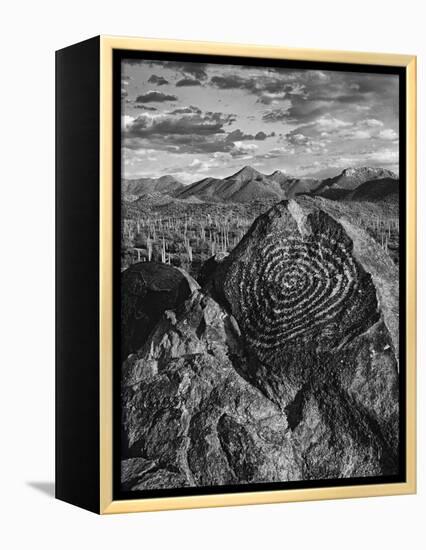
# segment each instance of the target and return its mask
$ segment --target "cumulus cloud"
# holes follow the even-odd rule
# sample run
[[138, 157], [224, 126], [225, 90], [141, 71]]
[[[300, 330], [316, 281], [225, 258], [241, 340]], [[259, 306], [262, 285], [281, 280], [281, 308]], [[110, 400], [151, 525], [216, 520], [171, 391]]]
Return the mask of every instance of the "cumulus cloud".
[[260, 131], [255, 134], [249, 134], [244, 132], [239, 129], [236, 129], [228, 134], [228, 139], [233, 141], [254, 140], [259, 141], [263, 141], [269, 137], [272, 137], [272, 134], [267, 134], [262, 131]]
[[190, 105], [192, 106], [178, 108], [173, 110], [166, 114], [174, 115], [179, 114], [193, 114], [191, 113], [201, 114], [202, 112], [200, 108]]
[[385, 129], [380, 131], [379, 136], [380, 139], [388, 141], [394, 141], [398, 140], [398, 134], [392, 129]]
[[154, 145], [158, 149], [182, 154], [195, 153], [231, 153], [237, 156], [243, 152], [254, 151], [258, 147], [255, 142], [262, 142], [273, 135], [260, 131], [253, 134], [247, 133], [238, 128], [228, 129], [236, 122], [236, 115], [228, 113], [208, 111], [204, 112], [197, 107], [192, 105], [168, 111], [151, 113], [145, 112], [136, 117], [127, 119], [123, 135], [125, 147], [133, 150]]
[[174, 95], [156, 91], [149, 91], [141, 95], [137, 96], [136, 103], [144, 103], [157, 102], [159, 103], [169, 101], [176, 101], [177, 97]]
[[169, 84], [169, 81], [164, 78], [164, 77], [153, 74], [152, 74], [148, 80], [149, 83], [152, 83], [157, 85], [160, 86], [164, 85]]
[[262, 155], [256, 155], [256, 158], [268, 159], [272, 159], [281, 158], [288, 155], [294, 155], [295, 153], [295, 148], [288, 145], [285, 146], [273, 148]]
[[172, 114], [163, 114], [156, 116], [150, 116], [143, 114], [134, 120], [129, 130], [129, 135], [139, 137], [158, 134], [165, 135], [169, 134], [178, 135], [208, 135], [224, 132], [224, 126], [234, 120], [233, 115], [224, 114], [219, 112], [208, 112], [203, 114], [195, 112], [188, 114]]
[[311, 122], [298, 126], [289, 132], [285, 134], [284, 139], [292, 145], [310, 148], [313, 150], [324, 148], [330, 143], [339, 143], [343, 140], [349, 141], [376, 140], [397, 140], [399, 135], [392, 129], [383, 129], [384, 123], [377, 119], [372, 118], [362, 119], [352, 122], [331, 116], [330, 114], [325, 114], [315, 119]]
[[194, 78], [190, 78], [186, 77], [176, 82], [176, 86], [179, 87], [197, 86], [201, 86], [202, 84], [200, 80]]
[[153, 112], [154, 111], [158, 111], [158, 108], [141, 104], [136, 104], [135, 102], [134, 107], [141, 110]]
[[121, 118], [121, 125], [122, 129], [125, 129], [133, 123], [134, 119], [135, 118], [129, 115], [123, 115]]
[[268, 110], [264, 112], [262, 116], [262, 120], [265, 122], [277, 122], [285, 120], [289, 118], [288, 111], [289, 110], [285, 109], [280, 108], [278, 109]]
[[224, 90], [226, 89], [243, 90], [248, 92], [257, 96], [258, 102], [267, 105], [283, 101], [291, 98], [296, 95], [304, 95], [304, 86], [297, 83], [289, 83], [285, 81], [279, 76], [268, 76], [264, 75], [260, 78], [235, 74], [226, 74], [219, 76], [213, 76], [210, 81], [210, 84], [217, 88]]
[[202, 113], [200, 109], [192, 106], [158, 114], [143, 113], [127, 124], [124, 134], [124, 146], [130, 149], [136, 149], [153, 145], [159, 149], [178, 153], [198, 153], [231, 152], [235, 147], [234, 142], [243, 140], [249, 137], [254, 140], [254, 136], [246, 136], [241, 130], [237, 129], [231, 132], [227, 131], [227, 127], [235, 121], [235, 115], [227, 113], [206, 111]]
[[256, 150], [257, 150], [258, 146], [255, 144], [249, 144], [239, 141], [241, 142], [236, 141], [238, 142], [234, 142], [234, 144], [238, 150], [245, 152], [252, 152]]
[[150, 64], [155, 67], [162, 67], [176, 72], [181, 75], [194, 78], [199, 80], [203, 80], [207, 79], [206, 64], [204, 63], [191, 62], [171, 61], [151, 61]]

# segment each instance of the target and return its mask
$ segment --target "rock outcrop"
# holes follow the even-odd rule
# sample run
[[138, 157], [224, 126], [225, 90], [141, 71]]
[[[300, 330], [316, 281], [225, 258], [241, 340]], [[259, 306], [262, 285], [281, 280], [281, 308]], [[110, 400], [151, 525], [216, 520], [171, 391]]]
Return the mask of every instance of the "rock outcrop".
[[239, 329], [234, 319], [211, 298], [196, 289], [190, 299], [174, 311], [167, 312], [140, 353], [129, 357], [124, 364], [122, 392], [123, 414], [122, 484], [125, 490], [142, 490], [191, 486], [201, 486], [300, 479], [302, 468], [294, 452], [285, 412], [237, 373], [233, 365], [233, 359], [241, 353]]
[[164, 312], [143, 347], [123, 363], [122, 406], [122, 484], [126, 490], [389, 475], [398, 473], [398, 280], [396, 268], [372, 238], [340, 216], [337, 207], [305, 197], [297, 201], [284, 201], [257, 219], [242, 241], [228, 256], [208, 266], [201, 289], [193, 287], [189, 298]]
[[165, 310], [175, 307], [184, 302], [191, 294], [193, 285], [198, 286], [192, 278], [184, 272], [170, 265], [153, 262], [141, 262], [132, 265], [121, 274], [121, 294], [122, 298], [121, 317], [122, 336], [121, 341], [121, 356], [124, 361], [130, 353], [134, 353], [145, 343], [148, 336], [162, 316]]

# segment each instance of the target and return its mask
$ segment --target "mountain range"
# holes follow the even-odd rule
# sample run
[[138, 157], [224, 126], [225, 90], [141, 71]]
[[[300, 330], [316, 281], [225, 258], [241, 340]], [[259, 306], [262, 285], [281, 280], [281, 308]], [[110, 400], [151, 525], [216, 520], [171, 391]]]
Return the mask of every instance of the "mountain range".
[[147, 194], [156, 193], [174, 195], [186, 187], [184, 185], [171, 175], [165, 175], [158, 178], [150, 178], [128, 179], [123, 180], [122, 185], [122, 193], [126, 196], [140, 197]]
[[294, 197], [301, 194], [311, 194], [334, 200], [370, 200], [390, 199], [398, 196], [399, 180], [396, 174], [387, 169], [370, 167], [348, 168], [336, 176], [324, 179], [306, 178], [298, 178], [277, 170], [270, 174], [264, 174], [249, 166], [245, 166], [233, 175], [223, 178], [208, 177], [186, 186], [172, 176], [163, 176], [159, 178], [143, 178], [135, 180], [123, 180], [123, 193], [129, 198], [142, 200], [151, 197], [165, 196], [190, 202], [240, 202], [245, 203], [257, 200], [267, 199], [280, 200]]

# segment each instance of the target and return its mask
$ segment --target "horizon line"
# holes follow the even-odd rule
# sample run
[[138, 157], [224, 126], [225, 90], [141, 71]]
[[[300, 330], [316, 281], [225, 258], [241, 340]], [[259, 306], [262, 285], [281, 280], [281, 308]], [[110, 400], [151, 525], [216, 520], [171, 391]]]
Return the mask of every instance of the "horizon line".
[[269, 177], [278, 172], [290, 178], [301, 179], [315, 179], [321, 181], [342, 175], [344, 171], [352, 169], [361, 169], [365, 168], [370, 169], [377, 169], [386, 170], [394, 174], [399, 177], [399, 166], [397, 171], [381, 166], [364, 165], [360, 166], [354, 166], [352, 165], [342, 169], [334, 175], [325, 177], [320, 177], [312, 175], [298, 175], [289, 173], [284, 169], [276, 169], [269, 173], [264, 173], [249, 165], [245, 165], [236, 171], [226, 176], [219, 177], [215, 176], [209, 176], [207, 175], [199, 179], [197, 179], [189, 183], [185, 183], [171, 173], [167, 173], [160, 176], [145, 176], [141, 175], [136, 177], [127, 178], [123, 177], [122, 180], [133, 181], [143, 179], [155, 179], [157, 180], [163, 177], [173, 177], [178, 182], [187, 187], [204, 180], [205, 179], [209, 178], [221, 180], [229, 178], [236, 175], [246, 168], [248, 168], [264, 176]]

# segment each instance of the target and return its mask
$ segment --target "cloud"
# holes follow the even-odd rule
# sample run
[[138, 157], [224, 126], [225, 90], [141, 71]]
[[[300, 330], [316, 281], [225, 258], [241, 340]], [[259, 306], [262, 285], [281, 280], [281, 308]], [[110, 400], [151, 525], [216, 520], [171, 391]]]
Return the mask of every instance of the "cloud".
[[286, 145], [295, 150], [306, 153], [319, 153], [324, 154], [327, 150], [327, 145], [325, 141], [319, 139], [315, 139], [297, 131], [293, 131], [285, 135], [285, 141]]
[[371, 118], [361, 119], [354, 122], [337, 118], [327, 113], [315, 119], [311, 122], [298, 126], [289, 132], [284, 136], [284, 140], [292, 145], [312, 152], [313, 151], [324, 149], [330, 143], [337, 145], [350, 141], [369, 141], [374, 140], [378, 141], [383, 140], [398, 140], [398, 134], [392, 129], [383, 129], [384, 123], [377, 119]]
[[365, 119], [363, 122], [365, 126], [372, 127], [372, 128], [379, 127], [383, 127], [384, 125], [385, 124], [381, 121], [376, 119]]
[[235, 148], [235, 142], [250, 139], [255, 139], [255, 136], [245, 134], [239, 129], [229, 132], [226, 127], [235, 121], [235, 115], [227, 113], [207, 111], [203, 112], [198, 108], [191, 106], [160, 114], [142, 113], [127, 125], [123, 134], [125, 147], [136, 150], [145, 147], [154, 147], [158, 149], [178, 153], [201, 153], [232, 152]]
[[203, 114], [195, 113], [179, 115], [163, 114], [153, 117], [143, 114], [134, 120], [129, 130], [129, 135], [137, 137], [146, 136], [154, 134], [169, 135], [167, 134], [178, 135], [206, 135], [220, 133], [224, 133], [223, 126], [234, 120], [233, 115], [228, 115], [217, 112], [209, 112]]
[[248, 79], [235, 74], [230, 74], [225, 76], [213, 76], [210, 81], [210, 84], [220, 89], [246, 89], [250, 90], [255, 89], [256, 83], [255, 79], [250, 78]]
[[249, 144], [242, 142], [234, 142], [234, 144], [238, 150], [245, 152], [252, 152], [258, 149], [258, 146], [255, 144]]
[[141, 104], [134, 104], [133, 106], [138, 109], [139, 109], [152, 112], [154, 111], [158, 111], [158, 109], [154, 107]]
[[285, 86], [281, 91], [271, 92], [266, 89], [259, 92], [258, 96], [258, 102], [266, 105], [275, 104], [282, 101], [290, 99], [292, 88], [292, 86]]
[[276, 122], [288, 119], [289, 115], [288, 116], [288, 111], [289, 110], [280, 108], [281, 109], [276, 109], [265, 111], [262, 116], [262, 120], [265, 122]]
[[188, 75], [199, 80], [203, 80], [207, 79], [206, 64], [202, 63], [184, 62], [170, 62], [173, 66], [177, 70], [185, 75]]
[[226, 167], [232, 162], [233, 158], [228, 152], [217, 152], [210, 155], [205, 159], [194, 158], [190, 163], [186, 162], [184, 165], [170, 166], [163, 168], [162, 173], [173, 174], [185, 181], [193, 182], [194, 178], [193, 174], [199, 174], [199, 178], [204, 177], [205, 173], [209, 173], [214, 169]]
[[140, 95], [136, 99], [136, 103], [162, 102], [169, 101], [176, 101], [177, 97], [174, 95], [156, 91], [149, 91], [144, 94]]
[[150, 64], [156, 67], [161, 67], [175, 71], [180, 74], [186, 77], [189, 77], [200, 80], [204, 80], [207, 79], [206, 64], [204, 63], [189, 62], [173, 61], [151, 61]]
[[132, 124], [135, 119], [133, 116], [127, 115], [123, 115], [121, 118], [121, 126], [123, 130], [125, 129]]
[[[261, 154], [261, 158], [266, 159], [270, 159], [279, 158], [288, 155], [294, 155], [296, 150], [292, 147], [286, 146], [282, 146], [284, 147], [278, 147], [274, 148], [262, 155]], [[260, 158], [259, 154], [256, 158]]]
[[243, 132], [239, 129], [236, 129], [228, 134], [228, 139], [232, 141], [254, 140], [259, 141], [263, 141], [268, 138], [272, 136], [272, 134], [268, 135], [262, 131], [260, 131], [255, 134], [247, 134]]
[[299, 165], [298, 167], [300, 174], [304, 174], [308, 173], [317, 177], [321, 177], [330, 175], [330, 170], [335, 170], [336, 172], [348, 167], [372, 166], [383, 167], [387, 167], [398, 173], [399, 152], [397, 147], [393, 148], [386, 147], [373, 151], [362, 149], [356, 152], [349, 152], [345, 154], [340, 153], [317, 157], [316, 159], [312, 158], [307, 162]]
[[398, 134], [392, 129], [385, 129], [380, 131], [379, 136], [380, 139], [388, 141], [394, 141], [398, 140]]
[[190, 105], [192, 106], [179, 108], [169, 112], [170, 115], [179, 114], [190, 114], [194, 113], [201, 114], [202, 112], [200, 108]]
[[177, 87], [194, 86], [201, 86], [202, 84], [200, 80], [192, 78], [185, 77], [175, 83]]
[[151, 83], [155, 84], [159, 86], [165, 85], [169, 83], [169, 81], [164, 78], [164, 77], [153, 74], [152, 74], [148, 80], [149, 83]]
[[152, 113], [144, 112], [128, 121], [123, 132], [123, 146], [134, 151], [144, 147], [153, 147], [160, 150], [183, 154], [192, 153], [196, 154], [205, 153], [229, 153], [234, 156], [254, 151], [259, 146], [255, 143], [247, 143], [264, 141], [273, 135], [260, 131], [254, 134], [246, 133], [238, 128], [231, 130], [227, 128], [236, 121], [236, 116], [231, 113], [215, 112], [211, 111], [203, 112], [198, 107], [191, 105], [168, 111]]
[[398, 77], [391, 75], [386, 75], [329, 71], [301, 71], [290, 75], [295, 81], [292, 89], [283, 89], [287, 93], [280, 96], [279, 90], [271, 90], [272, 86], [264, 85], [266, 92], [259, 100], [259, 102], [277, 104], [281, 97], [290, 100], [289, 108], [283, 110], [277, 109], [265, 112], [262, 119], [266, 122], [274, 122], [284, 120], [300, 124], [310, 122], [326, 113], [330, 113], [338, 118], [346, 113], [353, 114], [352, 118], [356, 118], [356, 112], [375, 112], [379, 118], [394, 117], [398, 108], [397, 102], [398, 92]]
[[320, 117], [314, 121], [313, 126], [315, 126], [324, 132], [332, 132], [344, 128], [351, 126], [351, 123], [334, 117], [330, 115], [326, 115]]
[[366, 154], [365, 158], [377, 164], [386, 165], [394, 165], [398, 163], [399, 157], [399, 152], [397, 148], [393, 149], [383, 149]]
[[222, 90], [227, 89], [237, 89], [246, 91], [257, 96], [258, 103], [268, 104], [275, 103], [289, 99], [294, 95], [304, 94], [304, 86], [297, 83], [289, 83], [284, 80], [282, 75], [276, 76], [263, 75], [262, 77], [243, 76], [230, 73], [219, 76], [213, 76], [210, 81], [211, 85]]

